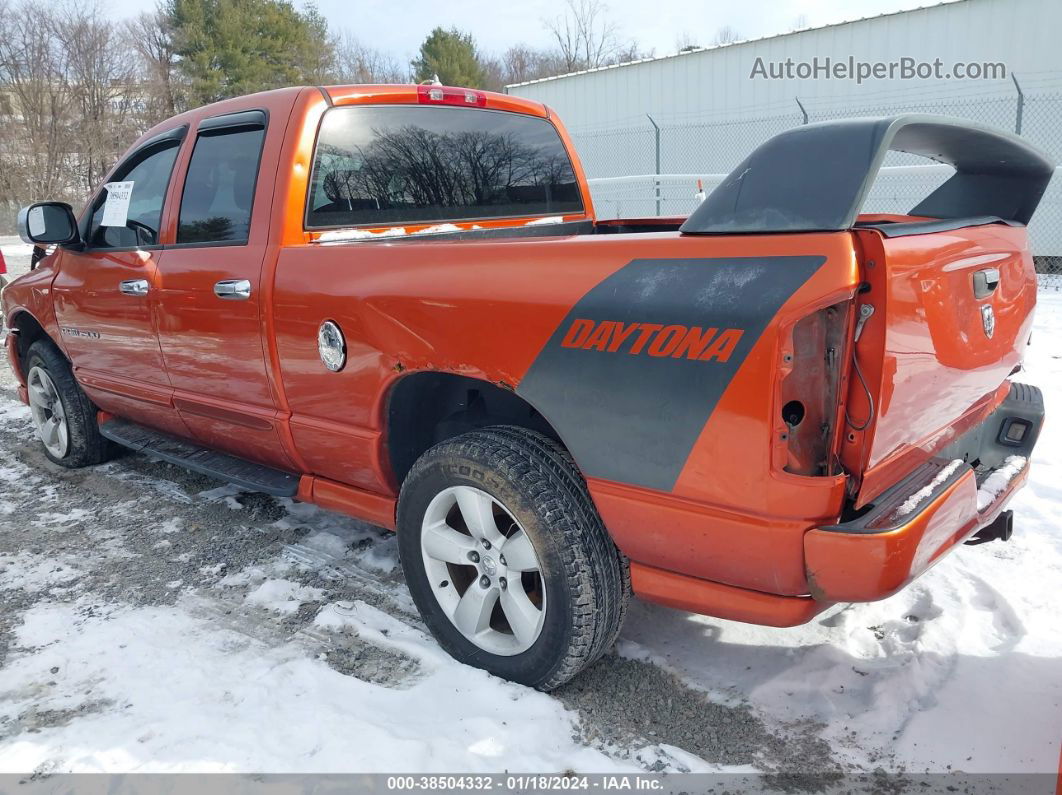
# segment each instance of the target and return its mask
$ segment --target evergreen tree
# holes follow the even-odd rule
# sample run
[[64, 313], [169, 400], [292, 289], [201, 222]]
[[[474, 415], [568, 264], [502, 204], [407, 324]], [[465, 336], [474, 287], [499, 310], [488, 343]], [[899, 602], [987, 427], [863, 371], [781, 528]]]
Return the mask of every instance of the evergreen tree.
[[420, 46], [420, 56], [411, 63], [415, 78], [419, 82], [431, 79], [435, 74], [443, 84], [448, 85], [475, 88], [483, 88], [487, 80], [487, 72], [479, 58], [472, 36], [461, 32], [455, 28], [448, 31], [441, 28], [435, 28]]
[[333, 45], [324, 19], [313, 5], [302, 14], [287, 0], [168, 0], [167, 15], [173, 33], [177, 67], [188, 86], [189, 100], [193, 106], [235, 96], [291, 85], [318, 82], [331, 68], [334, 61]]

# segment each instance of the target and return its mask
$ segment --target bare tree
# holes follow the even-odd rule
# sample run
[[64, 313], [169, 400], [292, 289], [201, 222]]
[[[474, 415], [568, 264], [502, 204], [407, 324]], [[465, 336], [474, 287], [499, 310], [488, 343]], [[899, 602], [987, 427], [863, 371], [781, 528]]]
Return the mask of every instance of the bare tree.
[[626, 63], [652, 57], [655, 51], [651, 49], [645, 51], [641, 50], [635, 41], [630, 41], [616, 49], [612, 57], [605, 64], [622, 63]]
[[144, 91], [145, 108], [144, 113], [145, 119], [150, 122], [160, 121], [173, 115], [184, 108], [176, 73], [176, 61], [175, 44], [168, 15], [163, 7], [159, 6], [154, 11], [142, 13], [125, 24], [128, 38], [140, 57], [140, 70], [139, 81]]
[[702, 48], [688, 31], [684, 31], [676, 40], [675, 47], [678, 52], [689, 52]]
[[103, 18], [98, 7], [92, 4], [76, 6], [71, 2], [50, 20], [50, 34], [65, 57], [65, 78], [73, 103], [73, 113], [70, 129], [78, 143], [78, 153], [71, 164], [82, 192], [88, 193], [99, 183], [116, 158], [141, 131], [136, 114], [142, 109], [136, 53], [127, 47], [120, 30]]
[[623, 46], [619, 40], [616, 26], [608, 15], [608, 6], [600, 0], [566, 0], [567, 12], [561, 17], [545, 21], [545, 25], [553, 35], [560, 53], [564, 69], [568, 72], [598, 67], [612, 63]]
[[0, 121], [0, 199], [11, 206], [46, 197], [66, 195], [66, 153], [68, 144], [67, 127], [74, 101], [66, 75], [64, 55], [52, 35], [52, 11], [41, 2], [26, 1], [14, 6], [6, 2], [0, 8], [0, 17], [6, 21], [4, 35], [0, 36], [0, 82], [8, 96], [11, 113]]
[[494, 91], [501, 91], [511, 81], [507, 80], [503, 59], [498, 57], [488, 56], [480, 56], [479, 60], [484, 76], [482, 86], [485, 90]]
[[541, 76], [544, 54], [525, 45], [520, 44], [511, 47], [502, 55], [501, 61], [506, 84], [517, 83], [535, 79]]
[[480, 59], [487, 74], [486, 86], [492, 90], [499, 90], [505, 86], [565, 73], [568, 69], [565, 60], [559, 50], [539, 50], [531, 48], [524, 44], [518, 44], [509, 48], [500, 57]]
[[0, 122], [0, 204], [4, 205], [3, 227], [10, 228], [14, 208], [37, 199], [62, 199], [76, 204], [95, 187], [120, 153], [145, 129], [137, 54], [127, 46], [122, 30], [104, 18], [95, 2], [55, 4], [34, 0], [0, 0], [0, 18], [5, 19], [5, 33], [0, 38], [0, 92], [5, 95]]
[[718, 46], [731, 44], [740, 40], [740, 34], [736, 29], [729, 25], [724, 25], [717, 30], [713, 40], [713, 44]]
[[365, 45], [347, 31], [335, 37], [333, 44], [335, 55], [334, 79], [342, 83], [401, 83], [408, 82], [410, 78], [408, 71], [400, 62], [389, 55]]

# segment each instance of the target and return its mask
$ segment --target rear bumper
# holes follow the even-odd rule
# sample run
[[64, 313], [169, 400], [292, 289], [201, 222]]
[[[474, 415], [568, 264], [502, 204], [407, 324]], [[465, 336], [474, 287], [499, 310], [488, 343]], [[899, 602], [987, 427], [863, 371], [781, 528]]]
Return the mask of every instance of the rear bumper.
[[[835, 602], [871, 601], [891, 596], [933, 565], [957, 545], [994, 521], [1013, 495], [1028, 479], [1028, 460], [1043, 421], [1043, 398], [1037, 388], [1015, 383], [1007, 400], [981, 424], [876, 500], [863, 515], [844, 523], [810, 530], [804, 538], [806, 572], [812, 596], [816, 601]], [[1020, 444], [1005, 439], [1006, 431], [1016, 420], [1026, 425]]]

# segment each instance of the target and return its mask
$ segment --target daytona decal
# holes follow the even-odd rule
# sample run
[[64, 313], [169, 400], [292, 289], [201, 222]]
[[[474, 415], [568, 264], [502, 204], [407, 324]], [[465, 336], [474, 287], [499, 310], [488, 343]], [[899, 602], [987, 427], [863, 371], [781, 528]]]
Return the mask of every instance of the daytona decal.
[[826, 260], [821, 256], [634, 260], [601, 282], [577, 302], [537, 356], [516, 391], [538, 409], [559, 434], [585, 475], [670, 492], [693, 446], [727, 386], [781, 306]]
[[718, 329], [646, 323], [634, 323], [626, 324], [616, 321], [604, 321], [598, 324], [588, 319], [578, 318], [573, 321], [561, 343], [562, 347], [613, 352], [624, 352], [636, 355], [644, 353], [651, 356], [695, 359], [703, 361], [727, 361], [744, 333], [741, 329], [724, 329], [720, 334]]

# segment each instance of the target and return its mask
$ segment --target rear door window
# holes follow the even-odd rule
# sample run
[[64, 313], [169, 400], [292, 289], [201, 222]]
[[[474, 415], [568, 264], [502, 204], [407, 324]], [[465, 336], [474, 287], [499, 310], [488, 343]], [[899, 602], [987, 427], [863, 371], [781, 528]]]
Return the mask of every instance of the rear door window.
[[584, 211], [571, 160], [555, 127], [545, 119], [515, 113], [455, 107], [363, 106], [330, 109], [323, 118], [315, 154], [306, 217], [307, 228], [321, 228], [572, 214]]
[[186, 177], [181, 202], [176, 243], [181, 244], [212, 243], [242, 244], [248, 241], [255, 187], [265, 130], [261, 127], [253, 128], [242, 127], [212, 130], [199, 132]]

